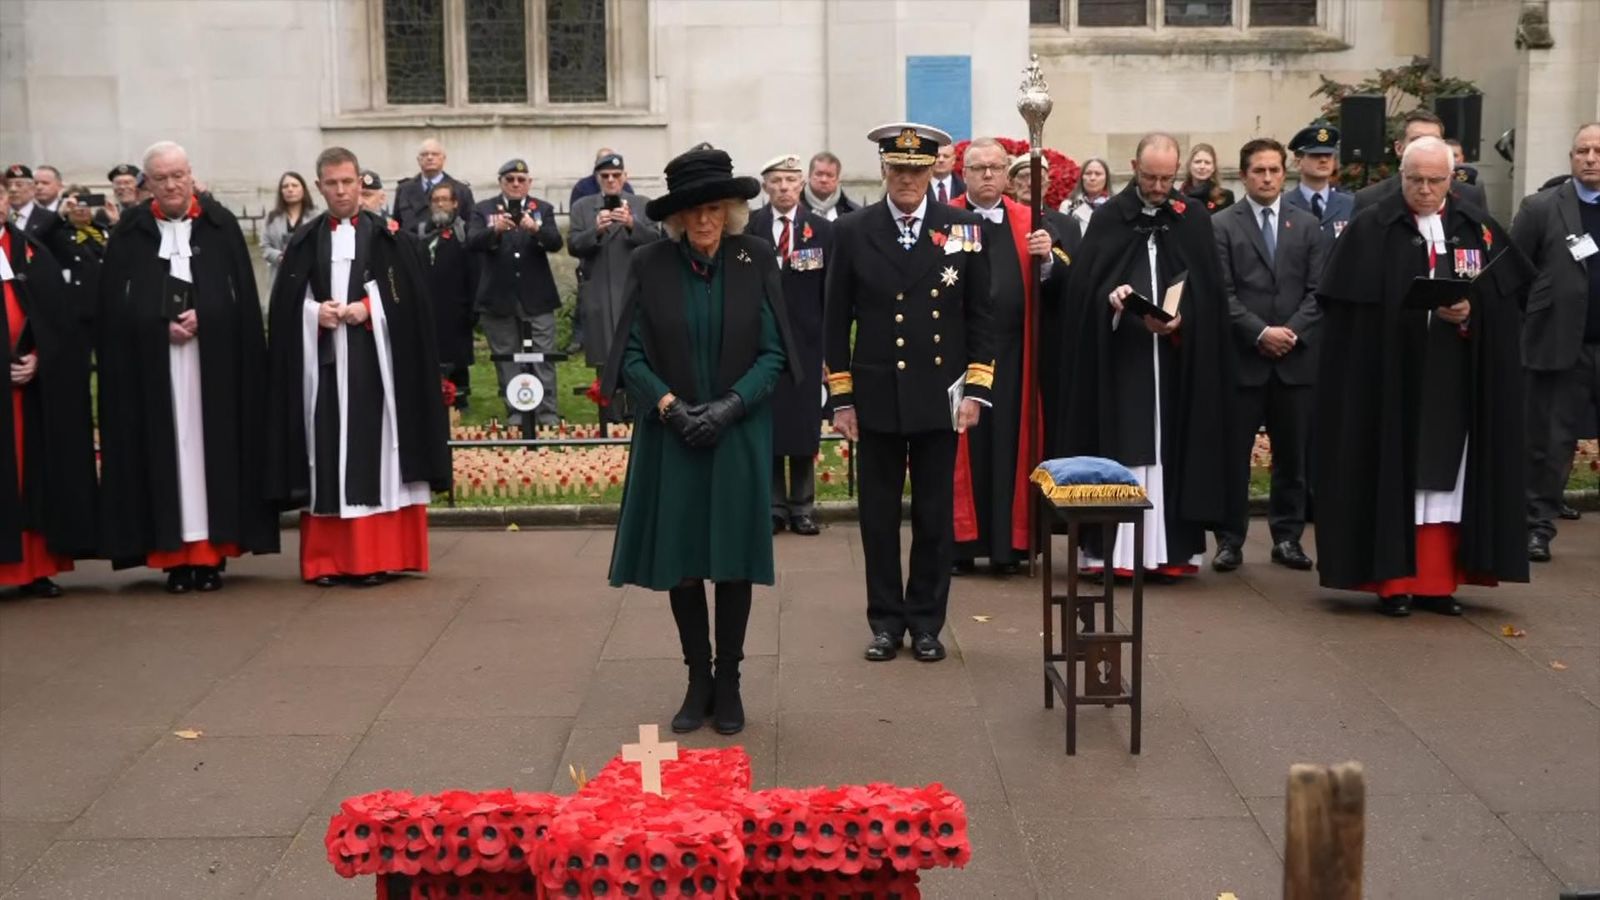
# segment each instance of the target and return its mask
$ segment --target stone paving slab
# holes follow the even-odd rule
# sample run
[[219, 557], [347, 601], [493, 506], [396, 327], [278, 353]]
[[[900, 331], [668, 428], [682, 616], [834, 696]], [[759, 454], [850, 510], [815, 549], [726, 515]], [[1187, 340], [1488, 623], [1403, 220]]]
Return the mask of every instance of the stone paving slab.
[[[1127, 755], [1128, 710], [1083, 709], [1078, 756], [1063, 755], [1063, 711], [1042, 709], [1039, 582], [980, 574], [954, 582], [944, 663], [861, 661], [865, 632], [861, 543], [851, 524], [831, 524], [821, 536], [777, 538], [778, 585], [757, 589], [745, 667], [750, 728], [735, 739], [704, 731], [680, 738], [685, 747], [745, 745], [758, 787], [876, 779], [945, 782], [968, 800], [976, 856], [968, 871], [935, 873], [924, 881], [927, 898], [1277, 897], [1281, 886], [1284, 782], [1290, 763], [1362, 760], [1369, 770], [1368, 897], [1552, 897], [1561, 889], [1600, 888], [1600, 552], [1600, 520], [1564, 525], [1555, 563], [1534, 568], [1534, 584], [1463, 591], [1468, 616], [1386, 620], [1360, 595], [1320, 591], [1313, 576], [1269, 565], [1263, 527], [1255, 529], [1242, 570], [1148, 590], [1143, 755]], [[605, 585], [612, 535], [604, 529], [434, 532], [433, 572], [369, 590], [309, 588], [294, 580], [295, 534], [286, 532], [283, 557], [238, 560], [222, 594], [168, 597], [158, 575], [88, 564], [62, 579], [69, 595], [51, 602], [0, 596], [0, 898], [26, 898], [370, 898], [370, 882], [340, 880], [326, 863], [322, 834], [341, 797], [377, 788], [572, 790], [569, 765], [596, 772], [642, 721], [666, 722], [680, 698], [683, 674], [669, 610], [661, 594]], [[194, 741], [171, 734], [187, 727], [205, 732]]]

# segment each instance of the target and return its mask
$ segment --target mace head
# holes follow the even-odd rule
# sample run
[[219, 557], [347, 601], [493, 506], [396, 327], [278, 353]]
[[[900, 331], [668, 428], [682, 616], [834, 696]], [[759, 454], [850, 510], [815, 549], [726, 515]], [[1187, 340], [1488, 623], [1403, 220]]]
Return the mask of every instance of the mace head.
[[1017, 105], [1018, 110], [1028, 126], [1032, 140], [1036, 145], [1042, 136], [1043, 126], [1051, 111], [1053, 104], [1048, 91], [1048, 86], [1043, 76], [1037, 55], [1032, 55], [1030, 64], [1026, 67], [1020, 89]]

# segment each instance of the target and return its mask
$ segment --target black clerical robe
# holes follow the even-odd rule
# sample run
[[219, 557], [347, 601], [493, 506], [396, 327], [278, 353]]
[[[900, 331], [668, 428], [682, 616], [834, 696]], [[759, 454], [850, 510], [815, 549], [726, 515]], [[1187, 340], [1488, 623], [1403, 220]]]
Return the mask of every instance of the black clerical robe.
[[[97, 318], [98, 400], [101, 449], [101, 551], [119, 565], [149, 564], [161, 568], [190, 563], [183, 553], [194, 553], [194, 564], [212, 564], [218, 556], [278, 551], [277, 521], [263, 494], [260, 475], [268, 429], [259, 412], [265, 399], [266, 346], [250, 254], [235, 216], [207, 196], [194, 199], [186, 217], [189, 247], [166, 246], [153, 203], [125, 210], [108, 245], [100, 276]], [[187, 261], [198, 336], [182, 347], [170, 343], [168, 329], [174, 315], [168, 303], [176, 256]]]
[[0, 222], [0, 252], [4, 252], [7, 271], [0, 308], [0, 330], [8, 361], [33, 354], [38, 362], [33, 380], [19, 388], [8, 383], [0, 407], [0, 584], [24, 584], [58, 571], [74, 557], [91, 556], [95, 550], [96, 480], [88, 382], [88, 341], [76, 314], [77, 306], [50, 251], [9, 224]]
[[[1435, 254], [1435, 274], [1450, 278], [1462, 263], [1488, 267], [1467, 292], [1472, 312], [1464, 328], [1447, 323], [1426, 311], [1402, 308], [1413, 278], [1429, 274], [1429, 252], [1401, 192], [1395, 192], [1352, 221], [1335, 246], [1318, 292], [1324, 311], [1312, 483], [1317, 497], [1317, 541], [1321, 584], [1334, 588], [1363, 589], [1416, 572], [1418, 527], [1432, 521], [1452, 521], [1460, 531], [1455, 568], [1477, 580], [1527, 581], [1528, 573], [1524, 511], [1523, 387], [1519, 350], [1521, 311], [1532, 280], [1531, 267], [1500, 226], [1475, 205], [1450, 201], [1442, 214], [1445, 252]], [[1424, 515], [1425, 495], [1459, 493], [1448, 517]]]
[[[447, 490], [450, 479], [447, 420], [442, 400], [432, 304], [418, 245], [411, 236], [390, 230], [379, 216], [362, 211], [355, 219], [356, 237], [347, 282], [334, 289], [333, 226], [326, 212], [298, 229], [285, 251], [268, 310], [272, 331], [268, 401], [269, 440], [265, 476], [268, 497], [282, 508], [309, 507], [316, 514], [339, 515], [342, 508], [379, 506], [390, 491], [384, 456], [394, 450], [398, 483]], [[367, 303], [373, 311], [367, 325], [312, 330], [316, 312], [307, 307], [328, 299]], [[311, 408], [307, 409], [306, 392], [315, 384]]]
[[[1077, 356], [1063, 365], [1044, 359], [1046, 367], [1066, 374], [1058, 390], [1063, 414], [1052, 430], [1053, 456], [1094, 455], [1109, 457], [1145, 475], [1160, 471], [1159, 482], [1144, 484], [1155, 506], [1147, 522], [1147, 550], [1165, 544], [1164, 560], [1145, 553], [1148, 566], [1183, 565], [1204, 549], [1204, 531], [1226, 521], [1234, 504], [1244, 502], [1244, 486], [1233, 487], [1226, 452], [1230, 401], [1235, 389], [1233, 353], [1228, 340], [1228, 310], [1209, 216], [1199, 205], [1174, 197], [1149, 212], [1133, 183], [1096, 210], [1080, 247], [1066, 296], [1068, 331], [1045, 352], [1069, 348]], [[1170, 283], [1186, 272], [1179, 330], [1170, 336], [1155, 337], [1131, 312], [1116, 317], [1107, 296], [1123, 283], [1159, 303]]]

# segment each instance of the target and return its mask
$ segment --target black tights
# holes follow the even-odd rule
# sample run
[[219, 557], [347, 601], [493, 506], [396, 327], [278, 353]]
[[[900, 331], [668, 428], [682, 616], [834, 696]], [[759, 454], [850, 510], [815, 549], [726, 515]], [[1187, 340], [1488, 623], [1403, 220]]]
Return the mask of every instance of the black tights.
[[[686, 663], [693, 672], [698, 669], [709, 670], [713, 656], [710, 621], [704, 580], [692, 580], [669, 590], [671, 608], [676, 623]], [[744, 643], [752, 602], [752, 586], [750, 581], [715, 582], [715, 656], [718, 668], [728, 668], [736, 672], [744, 656]]]

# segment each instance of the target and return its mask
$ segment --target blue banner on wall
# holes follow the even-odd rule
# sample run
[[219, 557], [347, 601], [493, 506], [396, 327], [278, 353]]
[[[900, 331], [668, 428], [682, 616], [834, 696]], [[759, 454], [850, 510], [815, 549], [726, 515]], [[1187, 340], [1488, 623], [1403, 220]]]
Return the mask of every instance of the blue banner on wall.
[[971, 57], [963, 55], [939, 55], [935, 56], [906, 56], [906, 71], [907, 118], [912, 121], [937, 127], [949, 133], [955, 141], [971, 139]]

